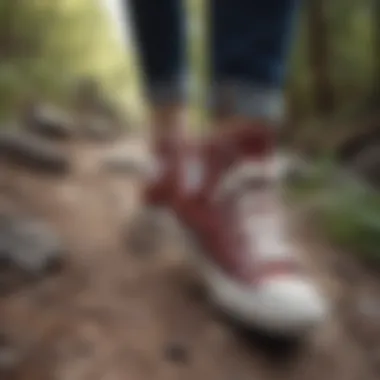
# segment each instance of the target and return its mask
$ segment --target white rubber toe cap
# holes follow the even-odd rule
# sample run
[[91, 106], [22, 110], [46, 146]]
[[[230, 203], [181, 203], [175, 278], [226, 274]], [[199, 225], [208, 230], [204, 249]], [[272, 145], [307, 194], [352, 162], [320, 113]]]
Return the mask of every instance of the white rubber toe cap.
[[218, 271], [209, 271], [207, 280], [208, 285], [212, 299], [220, 308], [232, 316], [247, 325], [251, 325], [275, 333], [287, 335], [301, 335], [309, 332], [320, 325], [327, 319], [329, 312], [328, 304], [324, 297], [319, 293], [313, 282], [297, 277], [278, 277], [261, 285], [245, 286], [222, 274]]
[[328, 307], [326, 301], [311, 282], [296, 278], [278, 278], [261, 285], [258, 289], [256, 295], [253, 299], [256, 304], [256, 310], [258, 321], [269, 328], [287, 333], [307, 331], [316, 327], [324, 322], [328, 315]]
[[195, 261], [207, 288], [212, 301], [222, 310], [247, 326], [253, 326], [275, 333], [294, 336], [307, 334], [324, 323], [330, 313], [329, 303], [323, 295], [319, 293], [318, 286], [310, 279], [293, 275], [279, 276], [267, 280], [261, 284], [244, 285], [220, 270], [220, 268], [207, 261], [199, 259]]

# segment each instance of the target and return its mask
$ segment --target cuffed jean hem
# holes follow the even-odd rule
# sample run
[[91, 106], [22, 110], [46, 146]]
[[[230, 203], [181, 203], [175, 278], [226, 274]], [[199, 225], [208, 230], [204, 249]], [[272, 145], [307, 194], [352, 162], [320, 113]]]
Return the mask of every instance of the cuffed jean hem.
[[231, 83], [219, 84], [213, 86], [210, 93], [209, 104], [212, 114], [219, 115], [225, 114], [229, 115], [240, 116], [255, 119], [263, 119], [272, 122], [279, 122], [283, 120], [285, 112], [285, 107], [284, 94], [282, 89], [260, 86], [249, 85], [236, 82], [229, 82]]
[[149, 103], [154, 106], [163, 106], [177, 104], [185, 104], [188, 98], [187, 90], [181, 81], [167, 81], [165, 82], [159, 82], [149, 85], [145, 92], [145, 94]]

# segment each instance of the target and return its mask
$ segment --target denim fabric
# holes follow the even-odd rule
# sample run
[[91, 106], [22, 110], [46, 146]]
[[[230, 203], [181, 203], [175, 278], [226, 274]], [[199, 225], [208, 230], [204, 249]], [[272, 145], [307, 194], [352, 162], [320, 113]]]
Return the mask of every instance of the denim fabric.
[[[227, 93], [231, 95], [232, 106], [238, 112], [253, 113], [263, 109], [262, 105], [253, 107], [253, 103], [260, 104], [271, 103], [267, 112], [278, 112], [282, 102], [282, 88], [286, 74], [287, 58], [293, 30], [294, 20], [300, 1], [296, 0], [209, 0], [210, 29], [210, 44], [211, 93], [214, 104], [221, 103], [226, 97]], [[129, 0], [135, 27], [135, 32], [148, 95], [157, 101], [175, 99], [183, 95], [184, 87], [182, 83], [185, 52], [185, 24], [183, 16], [182, 0]]]

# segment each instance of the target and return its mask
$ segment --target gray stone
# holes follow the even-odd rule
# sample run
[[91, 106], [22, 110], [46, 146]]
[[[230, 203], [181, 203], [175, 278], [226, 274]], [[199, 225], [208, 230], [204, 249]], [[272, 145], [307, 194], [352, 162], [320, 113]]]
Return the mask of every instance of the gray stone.
[[126, 233], [126, 247], [138, 256], [145, 257], [160, 251], [167, 241], [172, 238], [172, 233], [174, 225], [173, 219], [170, 214], [163, 212], [159, 209], [153, 208], [146, 208], [136, 217], [128, 227]]
[[67, 114], [52, 106], [48, 105], [39, 105], [34, 111], [25, 126], [27, 130], [50, 139], [61, 140], [66, 140], [74, 136], [74, 122]]
[[63, 245], [59, 236], [44, 222], [21, 216], [10, 216], [2, 215], [0, 218], [0, 257], [2, 261], [10, 264], [26, 273], [34, 275], [38, 275], [42, 273], [59, 262], [63, 257], [64, 252]]
[[0, 134], [0, 158], [6, 159], [8, 161], [31, 170], [59, 175], [67, 174], [70, 168], [70, 163], [68, 157], [62, 152], [48, 142], [41, 139], [35, 136], [22, 133], [15, 131], [8, 131]]
[[43, 271], [54, 261], [59, 258], [62, 252], [62, 245], [60, 240], [57, 235], [45, 225], [43, 223], [35, 221], [28, 221], [30, 222], [19, 223], [13, 230], [14, 238], [13, 245], [11, 250], [12, 254], [12, 258], [17, 265], [24, 270], [33, 273], [39, 273]]
[[190, 360], [190, 351], [189, 349], [184, 343], [180, 342], [171, 342], [166, 345], [164, 351], [165, 359], [171, 362], [178, 364], [182, 364], [184, 365], [189, 364]]

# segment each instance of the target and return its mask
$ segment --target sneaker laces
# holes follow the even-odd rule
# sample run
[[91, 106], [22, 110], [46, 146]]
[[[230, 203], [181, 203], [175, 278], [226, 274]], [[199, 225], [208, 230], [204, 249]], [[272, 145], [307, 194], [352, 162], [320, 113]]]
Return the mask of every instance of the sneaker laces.
[[218, 201], [225, 201], [233, 198], [236, 203], [237, 211], [243, 222], [243, 229], [248, 239], [252, 239], [250, 246], [257, 246], [257, 254], [255, 251], [255, 259], [266, 264], [281, 261], [295, 260], [285, 232], [286, 229], [284, 217], [280, 205], [273, 204], [277, 197], [279, 173], [278, 166], [251, 160], [248, 160], [240, 164], [229, 169], [216, 189], [216, 196]]

